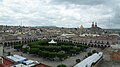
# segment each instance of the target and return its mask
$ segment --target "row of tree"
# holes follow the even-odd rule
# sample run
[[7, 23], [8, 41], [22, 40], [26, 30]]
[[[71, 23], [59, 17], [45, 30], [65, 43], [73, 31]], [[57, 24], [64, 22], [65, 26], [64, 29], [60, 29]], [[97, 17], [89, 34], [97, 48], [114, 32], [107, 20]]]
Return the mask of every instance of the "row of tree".
[[97, 53], [97, 51], [96, 50], [92, 50], [92, 52], [88, 52], [88, 56], [90, 56], [95, 53]]
[[15, 45], [14, 48], [15, 49], [16, 49], [23, 52], [24, 53], [26, 53], [35, 54], [45, 58], [54, 59], [55, 57], [59, 57], [57, 58], [62, 59], [60, 58], [64, 59], [70, 56], [78, 54], [86, 48], [80, 47], [66, 46], [45, 46], [37, 45], [33, 47], [27, 48], [29, 47], [23, 48], [22, 49], [22, 45], [18, 44], [19, 45]]
[[[59, 49], [55, 48], [56, 46], [53, 48], [49, 46], [49, 49], [48, 46], [47, 47], [46, 45], [47, 49], [46, 48], [43, 50], [42, 50], [39, 48], [30, 48], [30, 49], [29, 51], [27, 47], [25, 50], [25, 47], [23, 52], [25, 52], [25, 51], [30, 53], [31, 54], [35, 54], [45, 58], [50, 58], [54, 59], [56, 57], [60, 58], [58, 59], [63, 58], [64, 58], [64, 59], [68, 57], [69, 56], [75, 55], [81, 52], [81, 49], [79, 48], [67, 49], [69, 48], [63, 49]], [[61, 56], [62, 57], [60, 57], [60, 56]]]
[[89, 48], [85, 45], [80, 44], [82, 45], [74, 45], [70, 42], [59, 42], [58, 41], [59, 45], [48, 44], [49, 41], [47, 40], [39, 40], [41, 41], [32, 42], [27, 45], [30, 47], [24, 47], [23, 49], [23, 45], [20, 44], [14, 45], [14, 48], [18, 50], [23, 52], [24, 53], [34, 54], [39, 56], [42, 57], [50, 59], [59, 58], [60, 60], [65, 59], [68, 57], [78, 54], [82, 51], [83, 51], [87, 48]]
[[[47, 43], [51, 40], [46, 40], [48, 39], [44, 40], [41, 40], [29, 43], [31, 45], [37, 45], [35, 44], [40, 45], [54, 45], [52, 44]], [[57, 41], [57, 45], [69, 45], [73, 46], [74, 44], [71, 42], [62, 42], [58, 40], [54, 40]]]

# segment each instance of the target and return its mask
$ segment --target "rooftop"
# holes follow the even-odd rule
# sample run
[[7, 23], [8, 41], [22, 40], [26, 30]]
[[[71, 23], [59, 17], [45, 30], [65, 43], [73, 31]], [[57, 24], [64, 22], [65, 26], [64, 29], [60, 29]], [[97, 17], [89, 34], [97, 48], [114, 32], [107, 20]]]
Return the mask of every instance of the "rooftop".
[[73, 67], [89, 67], [93, 64], [91, 63], [96, 63], [102, 56], [103, 53], [102, 52], [96, 53], [95, 53], [82, 61]]

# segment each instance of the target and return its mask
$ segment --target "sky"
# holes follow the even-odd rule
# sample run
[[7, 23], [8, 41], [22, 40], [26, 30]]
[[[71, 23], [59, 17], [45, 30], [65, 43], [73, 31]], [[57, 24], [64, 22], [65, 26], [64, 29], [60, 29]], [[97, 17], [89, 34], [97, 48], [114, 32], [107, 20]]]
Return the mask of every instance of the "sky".
[[80, 25], [83, 25], [85, 27], [91, 27], [92, 22], [96, 22], [97, 23], [99, 27], [104, 28], [119, 28], [120, 30], [120, 0], [0, 0], [0, 25], [14, 25], [31, 26], [50, 26], [67, 27], [80, 27]]

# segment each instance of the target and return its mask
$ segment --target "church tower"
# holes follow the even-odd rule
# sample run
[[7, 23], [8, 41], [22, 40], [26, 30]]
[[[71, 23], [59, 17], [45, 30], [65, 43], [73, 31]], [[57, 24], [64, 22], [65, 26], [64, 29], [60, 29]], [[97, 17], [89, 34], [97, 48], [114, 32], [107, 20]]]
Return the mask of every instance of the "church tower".
[[92, 22], [92, 28], [94, 28], [94, 22]]
[[95, 28], [97, 28], [97, 23], [95, 23]]
[[91, 30], [93, 34], [95, 31], [95, 22], [92, 22], [92, 25]]

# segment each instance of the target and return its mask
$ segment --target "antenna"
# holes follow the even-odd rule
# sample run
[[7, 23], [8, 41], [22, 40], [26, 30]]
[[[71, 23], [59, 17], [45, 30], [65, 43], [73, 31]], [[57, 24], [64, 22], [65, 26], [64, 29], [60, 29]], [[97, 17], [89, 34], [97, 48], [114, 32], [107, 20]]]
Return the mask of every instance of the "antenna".
[[22, 25], [22, 19], [21, 21], [21, 27]]
[[21, 21], [21, 25], [20, 26], [21, 30], [21, 34], [23, 34], [22, 25], [22, 19]]
[[109, 18], [109, 27], [111, 30], [110, 19], [110, 15]]

